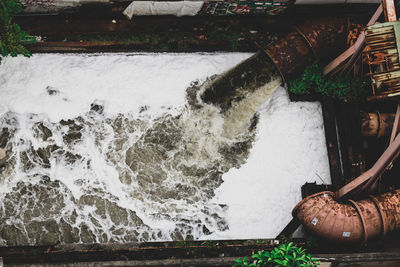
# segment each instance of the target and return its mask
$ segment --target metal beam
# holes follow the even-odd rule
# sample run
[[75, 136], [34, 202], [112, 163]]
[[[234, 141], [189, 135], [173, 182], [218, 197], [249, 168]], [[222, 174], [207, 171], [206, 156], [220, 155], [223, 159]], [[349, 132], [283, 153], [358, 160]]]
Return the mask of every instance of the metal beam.
[[397, 20], [396, 14], [395, 5], [393, 0], [383, 0], [382, 3], [384, 7], [385, 14], [385, 18], [387, 22], [392, 22]]
[[[323, 74], [326, 75], [333, 71], [335, 69], [362, 47], [365, 41], [365, 32], [363, 31], [358, 38], [354, 45], [349, 48], [330, 63], [323, 69]], [[368, 26], [375, 24], [375, 23], [378, 19], [382, 13], [383, 9], [382, 3], [377, 9], [374, 14], [371, 18], [367, 25]]]

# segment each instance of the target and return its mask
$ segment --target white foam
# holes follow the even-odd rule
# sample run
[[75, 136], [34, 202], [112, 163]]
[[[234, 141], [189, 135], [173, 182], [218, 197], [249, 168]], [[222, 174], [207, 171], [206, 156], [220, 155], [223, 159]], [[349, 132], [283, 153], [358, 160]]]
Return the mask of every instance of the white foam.
[[[151, 115], [159, 115], [171, 108], [176, 109], [185, 104], [185, 89], [195, 80], [203, 81], [209, 76], [220, 73], [234, 66], [251, 55], [247, 53], [181, 54], [158, 54], [152, 53], [132, 54], [93, 54], [89, 55], [75, 54], [36, 54], [29, 58], [19, 56], [15, 58], [4, 58], [0, 66], [0, 114], [9, 111], [20, 113], [45, 113], [53, 122], [62, 119], [74, 118], [88, 111], [92, 103], [100, 102], [105, 104], [105, 112], [110, 114], [131, 112], [137, 114], [142, 106], [149, 106], [147, 113]], [[47, 87], [51, 90], [56, 90], [55, 94], [51, 95], [46, 91]]]
[[[18, 113], [19, 129], [15, 137], [15, 145], [21, 140], [27, 140], [25, 147], [16, 145], [15, 151], [28, 150], [30, 142], [35, 149], [47, 145], [37, 142], [32, 130], [34, 122], [42, 122], [53, 131], [53, 142], [67, 150], [72, 149], [86, 159], [90, 159], [92, 168], [88, 168], [85, 161], [79, 161], [72, 166], [61, 162], [51, 162], [49, 169], [33, 169], [30, 174], [16, 173], [7, 190], [3, 188], [0, 192], [9, 192], [17, 181], [27, 180], [35, 172], [61, 181], [77, 200], [91, 188], [96, 188], [113, 196], [113, 200], [121, 207], [132, 210], [152, 229], [161, 229], [162, 235], [153, 239], [168, 240], [176, 225], [174, 220], [166, 217], [185, 219], [198, 218], [203, 223], [209, 221], [201, 211], [206, 208], [226, 218], [230, 230], [218, 231], [212, 220], [207, 226], [214, 235], [208, 236], [201, 231], [201, 226], [195, 226], [193, 237], [201, 239], [274, 238], [291, 218], [290, 211], [300, 199], [300, 188], [307, 180], [320, 182], [319, 175], [326, 184], [330, 182], [328, 163], [320, 103], [290, 103], [285, 89], [279, 88], [259, 110], [260, 118], [255, 142], [246, 164], [223, 175], [224, 183], [217, 189], [215, 198], [187, 204], [185, 199], [176, 200], [172, 199], [167, 203], [159, 203], [146, 199], [146, 192], [139, 192], [142, 199], [135, 199], [132, 191], [136, 190], [135, 180], [129, 186], [121, 182], [116, 168], [107, 161], [108, 146], [113, 142], [114, 133], [102, 119], [92, 119], [97, 132], [83, 131], [83, 141], [70, 147], [62, 144], [63, 130], [49, 123], [80, 116], [90, 119], [87, 113], [92, 103], [104, 104], [104, 118], [115, 118], [118, 113], [123, 113], [132, 120], [144, 114], [152, 118], [160, 117], [165, 113], [179, 114], [185, 104], [186, 88], [195, 80], [204, 81], [208, 76], [224, 72], [252, 54], [245, 53], [183, 54], [147, 54], [108, 54], [82, 55], [40, 54], [28, 59], [21, 57], [3, 59], [0, 68], [0, 116], [9, 111]], [[215, 139], [224, 138], [223, 129], [236, 122], [233, 114], [225, 124], [219, 116], [213, 117], [206, 112], [219, 113], [213, 109], [203, 111], [207, 116], [184, 113], [181, 120], [185, 122], [185, 133], [190, 136], [187, 149], [192, 145], [204, 147], [199, 153], [192, 156], [200, 166], [207, 165], [206, 159], [218, 153]], [[139, 128], [131, 132], [125, 146], [114, 151], [124, 153], [142, 133]], [[84, 206], [75, 224], [87, 221], [88, 215], [95, 212]], [[109, 220], [99, 218], [103, 223], [104, 232], [108, 233], [111, 224]], [[169, 173], [166, 186], [174, 187], [174, 173]], [[93, 139], [102, 133], [106, 139], [99, 144]], [[69, 203], [65, 212], [72, 213], [76, 208], [73, 203]], [[125, 164], [124, 156], [117, 157], [118, 164]], [[218, 204], [229, 205], [226, 213]], [[32, 119], [30, 113], [41, 114]], [[265, 86], [265, 95], [271, 91]], [[163, 211], [171, 214], [155, 214]], [[96, 225], [90, 227], [95, 232]], [[246, 113], [246, 119], [252, 116]]]
[[211, 237], [217, 239], [225, 239], [272, 238], [276, 237], [291, 219], [291, 210], [301, 199], [301, 186], [306, 182], [313, 182], [322, 183], [321, 177], [326, 184], [331, 183], [325, 140], [321, 107], [319, 103], [296, 102], [290, 102], [285, 89], [280, 87], [262, 107], [259, 112], [260, 116], [257, 138], [246, 164], [242, 165], [240, 169], [232, 169], [223, 176], [224, 183], [216, 191], [216, 196], [213, 201], [220, 204], [228, 205], [227, 219], [229, 227], [228, 231], [216, 233]]

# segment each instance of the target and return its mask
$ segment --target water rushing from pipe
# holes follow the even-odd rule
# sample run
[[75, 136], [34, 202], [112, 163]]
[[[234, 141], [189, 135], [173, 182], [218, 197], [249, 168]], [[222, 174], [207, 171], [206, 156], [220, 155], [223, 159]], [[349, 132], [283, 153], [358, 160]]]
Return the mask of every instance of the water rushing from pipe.
[[[237, 74], [237, 70], [209, 80], [202, 85], [195, 85], [187, 90], [187, 103], [178, 115], [167, 113], [158, 117], [146, 116], [146, 106], [138, 116], [129, 113], [105, 115], [102, 105], [94, 104], [90, 110], [76, 118], [57, 122], [50, 121], [45, 115], [6, 113], [0, 118], [0, 147], [6, 147], [9, 162], [0, 171], [1, 192], [0, 201], [0, 245], [52, 244], [63, 243], [122, 242], [164, 240], [205, 239], [214, 232], [227, 230], [229, 226], [224, 218], [227, 206], [211, 202], [215, 189], [222, 184], [221, 176], [231, 168], [240, 168], [249, 154], [257, 125], [257, 109], [282, 81], [274, 71], [266, 76], [261, 66], [259, 72], [249, 71], [245, 80], [254, 82], [245, 86], [224, 82], [224, 90], [230, 87], [229, 99], [222, 102], [203, 101], [210, 89], [215, 93], [217, 81], [221, 85], [221, 80]], [[236, 70], [256, 60], [260, 61], [257, 55], [238, 66]]]

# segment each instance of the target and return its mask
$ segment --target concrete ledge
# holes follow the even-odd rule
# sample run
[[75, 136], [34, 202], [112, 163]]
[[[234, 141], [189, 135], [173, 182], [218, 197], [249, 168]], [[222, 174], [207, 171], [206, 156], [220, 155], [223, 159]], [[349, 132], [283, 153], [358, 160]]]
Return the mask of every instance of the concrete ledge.
[[[78, 244], [47, 246], [2, 247], [0, 247], [0, 254], [3, 258], [6, 265], [15, 264], [22, 264], [17, 266], [24, 266], [23, 264], [37, 264], [41, 266], [44, 264], [69, 264], [73, 262], [104, 262], [110, 266], [114, 266], [109, 262], [132, 261], [133, 266], [156, 266], [163, 262], [167, 262], [166, 267], [172, 264], [175, 260], [178, 265], [181, 261], [190, 262], [200, 262], [204, 260], [221, 262], [226, 266], [232, 266], [231, 259], [239, 258], [250, 255], [259, 250], [270, 249], [280, 244], [279, 240], [269, 239], [262, 240], [234, 240], [212, 241], [193, 241], [161, 242], [136, 243], [118, 244]], [[304, 240], [298, 240], [294, 243], [299, 246], [305, 246]], [[148, 265], [138, 265], [138, 262], [144, 263]], [[225, 266], [223, 265], [212, 265], [215, 266]], [[192, 263], [186, 266], [194, 265]], [[202, 265], [196, 264], [197, 267]]]
[[223, 257], [221, 258], [213, 258], [191, 259], [180, 259], [158, 260], [134, 261], [112, 261], [82, 262], [60, 263], [49, 263], [27, 264], [11, 264], [6, 266], [21, 267], [30, 267], [28, 266], [37, 267], [41, 266], [46, 267], [85, 267], [90, 267], [129, 266], [135, 266], [133, 267], [144, 266], [154, 267], [161, 266], [169, 266], [173, 267], [190, 266], [192, 265], [197, 267], [204, 266], [232, 266], [236, 257]]

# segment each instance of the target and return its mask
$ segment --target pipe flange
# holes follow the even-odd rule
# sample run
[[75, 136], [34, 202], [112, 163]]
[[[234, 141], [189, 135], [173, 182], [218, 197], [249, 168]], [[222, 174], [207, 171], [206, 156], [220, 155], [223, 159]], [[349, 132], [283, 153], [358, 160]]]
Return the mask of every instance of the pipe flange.
[[361, 210], [356, 202], [352, 200], [348, 200], [354, 207], [357, 211], [360, 217], [362, 223], [363, 231], [363, 244], [366, 244], [368, 238], [368, 234], [366, 228], [366, 224], [363, 216]]
[[379, 202], [376, 198], [375, 196], [370, 195], [371, 200], [372, 200], [376, 207], [379, 212], [381, 218], [382, 224], [382, 238], [386, 237], [387, 231], [386, 217], [382, 209], [379, 204]]

